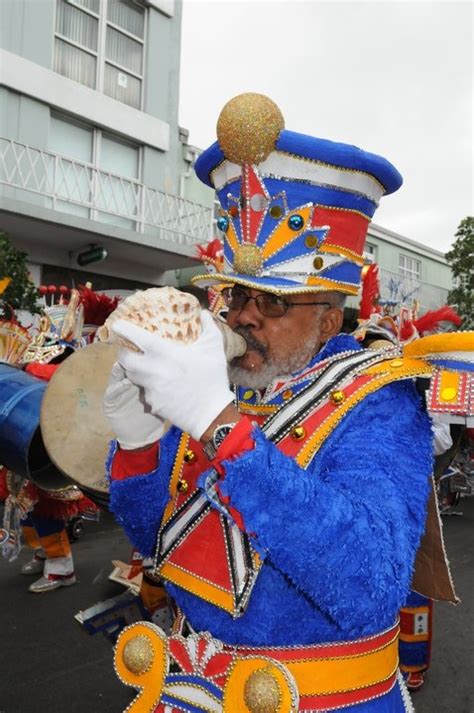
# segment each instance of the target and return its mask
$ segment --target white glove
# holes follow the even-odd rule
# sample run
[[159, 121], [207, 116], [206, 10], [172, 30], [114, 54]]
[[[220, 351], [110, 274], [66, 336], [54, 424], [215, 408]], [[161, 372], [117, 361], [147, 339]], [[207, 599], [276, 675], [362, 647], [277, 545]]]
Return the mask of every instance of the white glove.
[[440, 455], [448, 450], [453, 444], [450, 432], [450, 427], [449, 423], [441, 421], [436, 415], [432, 415], [433, 444], [434, 456]]
[[113, 366], [108, 386], [104, 394], [103, 405], [104, 413], [120, 445], [125, 449], [132, 450], [154, 443], [161, 438], [165, 431], [164, 421], [159, 417], [151, 413], [149, 406], [145, 403], [142, 390], [127, 378], [122, 367], [116, 362]]
[[152, 412], [169, 421], [198, 440], [224, 408], [233, 401], [234, 395], [229, 387], [222, 335], [209, 313], [204, 311], [202, 315], [202, 333], [195, 342], [184, 344], [162, 338], [127, 321], [119, 320], [111, 327], [117, 335], [136, 344], [144, 353], [139, 353], [126, 349], [121, 349], [118, 358], [128, 377], [135, 384], [144, 388], [146, 400]]

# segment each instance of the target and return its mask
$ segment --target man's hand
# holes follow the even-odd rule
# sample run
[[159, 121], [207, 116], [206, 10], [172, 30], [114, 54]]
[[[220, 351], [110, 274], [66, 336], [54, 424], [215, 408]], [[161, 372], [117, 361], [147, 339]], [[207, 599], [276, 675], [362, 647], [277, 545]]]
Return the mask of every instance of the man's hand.
[[233, 401], [234, 395], [229, 387], [222, 335], [208, 312], [202, 311], [202, 333], [196, 341], [186, 345], [162, 338], [127, 321], [119, 320], [113, 325], [113, 330], [118, 336], [135, 343], [143, 353], [137, 353], [127, 349], [120, 350], [118, 359], [132, 382], [144, 389], [145, 398], [153, 413], [169, 421], [198, 440], [218, 415]]
[[161, 438], [165, 431], [165, 427], [163, 419], [151, 413], [149, 406], [145, 403], [141, 389], [127, 378], [121, 364], [115, 363], [112, 369], [110, 380], [103, 399], [103, 407], [104, 413], [122, 448], [128, 450], [134, 450], [145, 447], [154, 443]]

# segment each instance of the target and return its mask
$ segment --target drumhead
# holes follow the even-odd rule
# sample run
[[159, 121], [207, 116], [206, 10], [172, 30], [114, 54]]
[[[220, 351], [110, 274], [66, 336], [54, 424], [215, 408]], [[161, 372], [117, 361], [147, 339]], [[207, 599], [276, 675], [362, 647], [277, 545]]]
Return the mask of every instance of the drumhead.
[[105, 465], [110, 441], [115, 438], [103, 413], [102, 402], [113, 364], [116, 360], [118, 349], [114, 344], [94, 343], [79, 350], [65, 360], [54, 374], [47, 387], [41, 406], [40, 423], [43, 440], [47, 451], [52, 461], [62, 472], [82, 489], [106, 495], [109, 489], [105, 474]]

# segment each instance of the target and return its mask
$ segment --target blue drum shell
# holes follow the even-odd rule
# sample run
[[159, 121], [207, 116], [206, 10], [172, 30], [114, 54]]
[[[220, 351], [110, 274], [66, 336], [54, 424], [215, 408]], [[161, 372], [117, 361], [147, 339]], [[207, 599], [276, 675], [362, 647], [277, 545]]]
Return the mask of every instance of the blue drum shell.
[[14, 472], [24, 477], [31, 478], [31, 472], [46, 467], [50, 462], [42, 441], [39, 424], [41, 403], [43, 398], [47, 383], [34, 377], [18, 368], [8, 364], [0, 363], [0, 465], [4, 465]]

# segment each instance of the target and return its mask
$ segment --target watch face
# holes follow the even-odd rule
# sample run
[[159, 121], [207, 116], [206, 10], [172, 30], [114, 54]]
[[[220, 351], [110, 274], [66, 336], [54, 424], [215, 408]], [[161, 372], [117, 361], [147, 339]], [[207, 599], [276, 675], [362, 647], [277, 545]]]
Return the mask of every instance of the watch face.
[[232, 426], [223, 426], [216, 429], [213, 439], [214, 445], [216, 449], [219, 447], [226, 437], [232, 430]]

